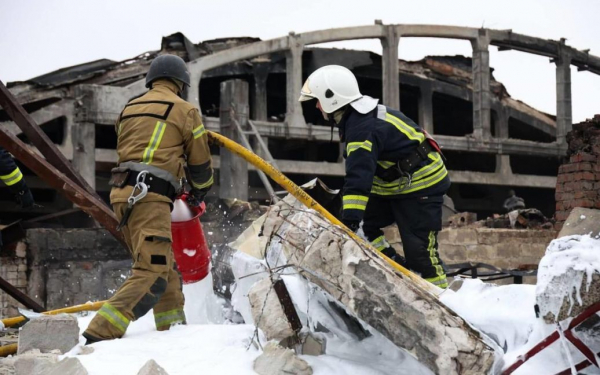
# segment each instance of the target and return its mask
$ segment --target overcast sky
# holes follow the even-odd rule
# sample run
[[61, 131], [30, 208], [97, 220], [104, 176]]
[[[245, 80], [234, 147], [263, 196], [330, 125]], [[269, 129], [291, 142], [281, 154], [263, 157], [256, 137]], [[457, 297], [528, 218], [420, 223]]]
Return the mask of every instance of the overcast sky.
[[[149, 50], [159, 49], [161, 37], [181, 30], [194, 43], [213, 38], [251, 36], [267, 39], [285, 36], [290, 31], [301, 32], [348, 26], [369, 25], [379, 18], [386, 24], [404, 23], [437, 24], [505, 29], [532, 36], [552, 39], [567, 38], [568, 44], [579, 49], [590, 49], [592, 54], [600, 57], [600, 0], [503, 0], [499, 1], [479, 0], [362, 0], [298, 0], [209, 0], [155, 0], [0, 0], [0, 79], [4, 82], [28, 79], [60, 68], [103, 58], [123, 60]], [[522, 100], [538, 109], [552, 114], [556, 114], [555, 69], [547, 58], [512, 51], [500, 52], [491, 46], [490, 56], [495, 78], [505, 84], [512, 97]], [[588, 72], [578, 72], [572, 68], [574, 123], [600, 113], [600, 77]], [[471, 56], [470, 43], [463, 41], [419, 38], [404, 38], [400, 44], [399, 58], [414, 60], [436, 54], [459, 54]], [[380, 53], [382, 49], [378, 40], [335, 43], [337, 47], [371, 50]]]

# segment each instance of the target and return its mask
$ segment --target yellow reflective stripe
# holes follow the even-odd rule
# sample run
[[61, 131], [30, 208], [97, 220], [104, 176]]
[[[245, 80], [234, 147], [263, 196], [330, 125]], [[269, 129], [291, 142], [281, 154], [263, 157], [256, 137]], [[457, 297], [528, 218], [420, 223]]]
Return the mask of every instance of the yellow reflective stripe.
[[432, 186], [444, 179], [448, 173], [445, 167], [443, 165], [439, 170], [432, 175], [422, 178], [416, 183], [413, 182], [409, 187], [405, 178], [403, 180], [401, 185], [397, 182], [391, 183], [390, 186], [375, 184], [372, 187], [371, 193], [379, 195], [387, 195], [406, 194], [427, 188]]
[[381, 251], [386, 248], [390, 246], [389, 245], [386, 240], [384, 236], [382, 235], [371, 242], [371, 244], [377, 249], [375, 250]]
[[446, 276], [440, 277], [442, 276], [438, 277], [430, 278], [425, 278], [425, 280], [439, 287], [444, 289], [448, 287], [448, 283], [447, 278]]
[[355, 195], [345, 195], [347, 196], [343, 196], [343, 210], [350, 209], [365, 210], [368, 201], [368, 197], [367, 196]]
[[192, 183], [193, 187], [197, 189], [202, 189], [207, 187], [213, 184], [214, 180], [212, 174], [211, 176], [207, 182], [201, 184], [195, 183], [193, 180]]
[[130, 321], [115, 308], [111, 305], [105, 302], [102, 308], [98, 311], [98, 315], [102, 316], [107, 320], [116, 328], [123, 333], [125, 332], [128, 326]]
[[377, 164], [378, 164], [385, 169], [387, 169], [396, 164], [395, 162], [385, 161], [378, 161]]
[[370, 152], [372, 151], [372, 142], [366, 140], [363, 142], [351, 142], [347, 144], [347, 156], [348, 156], [354, 151], [360, 148], [362, 148]]
[[117, 136], [118, 135], [119, 137], [122, 129], [122, 122], [120, 122], [118, 128]]
[[430, 260], [432, 264], [436, 271], [436, 276], [446, 278], [443, 268], [439, 263], [439, 260], [435, 253], [436, 250], [435, 245], [436, 240], [435, 233], [434, 231], [430, 231], [428, 238], [429, 240], [428, 249]]
[[408, 125], [400, 119], [386, 112], [386, 121], [393, 125], [404, 134], [411, 140], [418, 141], [420, 144], [425, 138], [424, 134], [417, 131], [412, 127]]
[[11, 186], [17, 183], [23, 179], [23, 177], [22, 173], [18, 167], [14, 170], [14, 171], [7, 175], [4, 175], [0, 176], [0, 178], [6, 186]]
[[159, 328], [176, 323], [180, 323], [185, 322], [185, 315], [183, 309], [176, 309], [161, 313], [154, 314], [156, 327]]
[[432, 186], [439, 182], [446, 177], [448, 173], [445, 167], [443, 167], [437, 172], [429, 177], [421, 179], [418, 183], [414, 183], [407, 189], [402, 191], [403, 194], [409, 193], [427, 188]]
[[158, 121], [155, 126], [154, 131], [148, 145], [143, 154], [142, 163], [150, 164], [152, 161], [154, 153], [159, 146], [165, 131], [166, 127], [166, 123]]
[[423, 167], [412, 174], [412, 181], [415, 182], [419, 180], [419, 178], [424, 176], [432, 172], [442, 166], [443, 162], [441, 158], [437, 152], [433, 152], [428, 155], [429, 159], [434, 162]]
[[207, 133], [203, 124], [200, 124], [197, 128], [193, 129], [193, 133], [194, 139], [200, 138], [203, 135]]

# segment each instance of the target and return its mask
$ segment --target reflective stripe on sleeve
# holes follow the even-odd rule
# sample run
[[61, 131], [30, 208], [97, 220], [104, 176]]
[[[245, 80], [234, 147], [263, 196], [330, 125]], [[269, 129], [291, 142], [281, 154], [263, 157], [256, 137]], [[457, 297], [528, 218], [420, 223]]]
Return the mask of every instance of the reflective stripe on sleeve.
[[378, 237], [370, 243], [377, 249], [375, 250], [381, 251], [386, 248], [391, 246], [389, 245], [384, 236], [384, 235]]
[[368, 200], [368, 196], [352, 195], [345, 195], [347, 196], [343, 196], [343, 210], [350, 209], [365, 210]]
[[372, 144], [370, 141], [366, 140], [363, 142], [351, 142], [347, 144], [347, 150], [346, 148], [347, 156], [348, 156], [354, 151], [360, 148], [367, 150], [369, 152], [371, 152], [372, 148]]
[[214, 181], [213, 175], [211, 175], [211, 176], [207, 182], [199, 184], [193, 181], [192, 182], [193, 187], [197, 189], [203, 189], [212, 185]]
[[143, 154], [142, 163], [149, 164], [151, 163], [153, 158], [154, 152], [158, 149], [166, 128], [166, 123], [158, 121], [155, 126], [154, 131], [148, 145]]
[[161, 328], [167, 326], [178, 323], [185, 323], [186, 321], [185, 315], [183, 309], [174, 309], [172, 310], [155, 314], [155, 323], [157, 328]]
[[376, 163], [382, 167], [382, 168], [387, 169], [397, 164], [395, 162], [387, 161], [379, 161]]
[[194, 129], [193, 128], [193, 133], [194, 139], [200, 138], [203, 135], [207, 133], [203, 124], [200, 124], [199, 126]]
[[420, 144], [425, 138], [423, 133], [417, 131], [417, 130], [410, 126], [400, 119], [388, 113], [386, 115], [386, 121], [392, 124], [408, 138], [414, 141], [418, 141]]
[[18, 167], [14, 169], [14, 171], [7, 175], [2, 175], [0, 176], [0, 180], [7, 186], [11, 186], [17, 183], [23, 179], [23, 177], [22, 173]]
[[103, 307], [97, 313], [104, 318], [112, 324], [116, 328], [124, 334], [130, 322], [130, 321], [114, 307], [108, 303], [104, 303]]

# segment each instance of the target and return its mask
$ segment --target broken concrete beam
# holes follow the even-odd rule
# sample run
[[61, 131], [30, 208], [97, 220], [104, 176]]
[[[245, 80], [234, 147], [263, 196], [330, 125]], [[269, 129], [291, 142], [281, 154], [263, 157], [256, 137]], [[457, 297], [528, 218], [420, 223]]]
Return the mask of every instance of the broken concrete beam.
[[282, 250], [289, 264], [293, 264], [302, 275], [326, 291], [345, 306], [350, 313], [363, 320], [398, 346], [410, 352], [422, 363], [437, 374], [478, 374], [487, 373], [494, 363], [494, 350], [483, 342], [481, 335], [454, 313], [438, 301], [436, 297], [420, 288], [407, 278], [394, 272], [382, 259], [350, 238], [338, 227], [332, 225], [319, 214], [299, 206], [297, 201], [287, 198], [272, 206], [263, 226], [262, 236], [269, 238], [267, 252]]
[[153, 360], [152, 359], [148, 361], [147, 361], [144, 366], [140, 369], [137, 375], [168, 375], [168, 373], [159, 365]]
[[273, 287], [273, 281], [269, 278], [265, 278], [253, 286], [248, 295], [252, 312], [252, 316], [255, 323], [263, 332], [268, 340], [275, 340], [279, 342], [296, 334], [287, 318], [282, 306]]
[[600, 210], [591, 209], [579, 207], [573, 208], [557, 237], [558, 238], [571, 235], [579, 235], [590, 234], [590, 236], [595, 237], [600, 234]]
[[57, 349], [64, 354], [73, 348], [79, 341], [79, 328], [76, 317], [64, 314], [58, 315], [44, 315], [29, 322], [21, 329], [18, 342], [18, 355], [33, 349], [38, 349], [43, 353], [50, 352]]
[[312, 375], [313, 373], [312, 369], [306, 361], [296, 356], [292, 350], [284, 348], [273, 342], [269, 342], [264, 348], [262, 354], [255, 359], [253, 367], [255, 372], [260, 375], [279, 375], [283, 374], [304, 375]]

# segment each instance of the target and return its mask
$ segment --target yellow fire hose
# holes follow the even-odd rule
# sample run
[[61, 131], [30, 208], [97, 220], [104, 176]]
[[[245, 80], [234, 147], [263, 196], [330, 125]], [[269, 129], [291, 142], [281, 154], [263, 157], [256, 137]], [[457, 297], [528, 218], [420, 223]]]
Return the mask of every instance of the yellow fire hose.
[[[362, 245], [368, 248], [388, 262], [395, 270], [408, 278], [423, 289], [436, 296], [439, 294], [439, 289], [390, 259], [386, 256], [378, 251], [369, 243], [358, 236], [324, 208], [302, 189], [270, 164], [251, 151], [231, 140], [215, 132], [208, 131], [208, 136], [211, 142], [219, 146], [227, 149], [231, 152], [239, 156], [265, 173], [307, 207], [313, 209], [321, 214], [333, 224], [338, 226], [346, 232], [349, 236]], [[41, 313], [47, 315], [54, 315], [64, 313], [74, 313], [84, 311], [98, 311], [106, 301], [98, 301], [96, 302], [83, 304], [50, 311]], [[17, 343], [4, 346], [0, 346], [0, 357], [4, 357], [17, 352]], [[8, 318], [1, 320], [5, 327], [13, 326], [27, 320], [22, 316], [18, 317]]]
[[332, 223], [341, 227], [349, 236], [381, 257], [385, 260], [397, 271], [408, 278], [423, 289], [436, 296], [440, 293], [440, 289], [393, 261], [388, 257], [378, 251], [369, 243], [361, 238], [348, 228], [340, 221], [317, 202], [312, 197], [270, 164], [251, 151], [231, 140], [215, 132], [208, 131], [208, 136], [210, 141], [218, 146], [226, 148], [231, 152], [241, 157], [251, 164], [265, 173], [307, 207], [320, 213]]
[[[106, 301], [98, 301], [79, 305], [44, 312], [41, 314], [48, 315], [55, 315], [63, 313], [74, 313], [84, 311], [95, 311], [99, 310]], [[0, 357], [5, 357], [9, 355], [17, 353], [17, 344], [11, 344], [4, 346], [0, 346]], [[18, 324], [25, 321], [27, 319], [22, 316], [17, 317], [2, 319], [2, 324], [6, 327], [10, 327]]]

